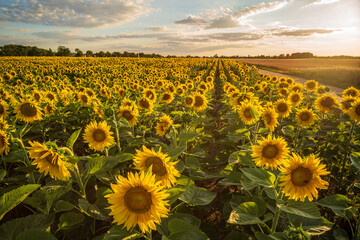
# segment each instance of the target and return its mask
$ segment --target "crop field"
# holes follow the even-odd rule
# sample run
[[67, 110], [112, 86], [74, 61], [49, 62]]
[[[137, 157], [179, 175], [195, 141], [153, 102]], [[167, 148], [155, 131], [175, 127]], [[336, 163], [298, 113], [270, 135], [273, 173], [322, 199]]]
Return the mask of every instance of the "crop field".
[[339, 87], [344, 89], [350, 86], [360, 88], [360, 59], [337, 59], [315, 58], [308, 58], [306, 59], [241, 59], [239, 60], [251, 65], [256, 65], [264, 69], [276, 71], [308, 79], [312, 79], [327, 84]]
[[[360, 89], [349, 86], [343, 91], [340, 101], [329, 93], [330, 89], [313, 80], [300, 84], [291, 79], [261, 74], [253, 64], [266, 64], [247, 60], [248, 65], [239, 61], [201, 58], [161, 58], [1, 57], [0, 65], [0, 239], [62, 239], [67, 240], [94, 239], [98, 240], [121, 239], [187, 240], [194, 239], [360, 239]], [[293, 60], [273, 61], [277, 64], [269, 66], [296, 70], [316, 67], [327, 68], [323, 60], [317, 63]], [[359, 71], [358, 61], [334, 60], [331, 67]]]

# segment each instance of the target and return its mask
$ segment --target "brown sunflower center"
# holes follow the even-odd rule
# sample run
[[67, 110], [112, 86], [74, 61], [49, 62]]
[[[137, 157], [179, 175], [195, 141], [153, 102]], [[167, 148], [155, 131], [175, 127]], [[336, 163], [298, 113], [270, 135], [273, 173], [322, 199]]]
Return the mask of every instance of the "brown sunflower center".
[[155, 175], [162, 176], [163, 176], [167, 174], [167, 171], [164, 165], [162, 160], [158, 157], [150, 157], [146, 159], [145, 164], [146, 168], [149, 168], [152, 164], [152, 171]]
[[291, 101], [296, 103], [297, 102], [300, 100], [300, 96], [298, 94], [294, 94], [293, 96], [292, 94]]
[[251, 113], [250, 108], [246, 108], [244, 111], [244, 116], [247, 118], [252, 118], [252, 117]]
[[187, 103], [185, 104], [191, 105], [193, 102], [193, 98], [189, 97], [187, 98], [186, 98], [185, 102]]
[[96, 129], [93, 133], [92, 135], [93, 139], [97, 142], [103, 142], [106, 138], [106, 133], [101, 129]]
[[139, 102], [139, 105], [141, 108], [148, 109], [150, 108], [150, 106], [149, 102], [145, 99], [141, 99]]
[[203, 98], [199, 96], [195, 96], [195, 101], [194, 106], [199, 107], [203, 106], [204, 102]]
[[55, 96], [53, 94], [49, 93], [45, 96], [49, 99], [52, 100], [56, 99], [55, 98]]
[[34, 98], [36, 101], [40, 101], [40, 99], [41, 97], [39, 93], [34, 93]]
[[347, 95], [351, 96], [356, 97], [357, 94], [355, 90], [348, 90], [346, 94]]
[[306, 121], [310, 119], [310, 114], [307, 112], [303, 112], [302, 114], [301, 112], [300, 118], [302, 121]]
[[285, 103], [280, 103], [277, 108], [279, 112], [283, 112], [281, 113], [287, 112], [288, 108], [288, 105]]
[[87, 103], [88, 101], [88, 97], [85, 95], [81, 95], [81, 100], [83, 103]]
[[138, 214], [147, 212], [150, 210], [152, 203], [151, 195], [147, 190], [140, 186], [135, 187], [131, 188], [125, 193], [124, 197], [124, 201], [127, 208], [131, 211]]
[[275, 145], [270, 145], [272, 144], [265, 146], [262, 151], [262, 155], [263, 157], [271, 159], [272, 158], [276, 157], [278, 155], [279, 151], [278, 147]]
[[292, 171], [291, 174], [291, 182], [296, 186], [305, 186], [312, 180], [313, 176], [312, 172], [308, 169], [301, 166], [299, 166], [299, 167]]
[[307, 85], [308, 88], [311, 89], [315, 88], [315, 86], [316, 86], [314, 82], [309, 82]]
[[20, 110], [21, 114], [27, 117], [33, 117], [37, 115], [37, 110], [35, 106], [33, 104], [29, 103], [25, 103], [20, 106]]
[[146, 97], [150, 99], [151, 100], [153, 100], [155, 96], [153, 92], [152, 91], [148, 91], [146, 94]]
[[5, 111], [5, 107], [4, 109], [3, 105], [0, 104], [0, 114], [3, 114]]
[[170, 99], [170, 94], [164, 94], [162, 98], [165, 102], [166, 101]]
[[359, 116], [360, 116], [360, 105], [358, 105], [355, 109], [355, 113]]
[[334, 104], [334, 100], [330, 97], [327, 97], [320, 101], [321, 106], [328, 108], [329, 108]]
[[123, 117], [129, 121], [133, 119], [134, 117], [131, 113], [131, 112], [126, 110], [122, 113], [122, 117]]
[[270, 124], [272, 121], [271, 115], [270, 114], [266, 114], [268, 115], [265, 115], [265, 120], [267, 124]]

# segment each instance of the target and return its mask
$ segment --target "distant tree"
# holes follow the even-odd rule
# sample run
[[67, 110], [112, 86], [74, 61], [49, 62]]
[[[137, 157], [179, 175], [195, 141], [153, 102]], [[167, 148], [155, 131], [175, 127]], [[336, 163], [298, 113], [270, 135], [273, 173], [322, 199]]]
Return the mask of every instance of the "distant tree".
[[110, 55], [113, 57], [121, 57], [121, 53], [119, 52], [114, 52]]
[[86, 53], [86, 57], [92, 57], [93, 53], [93, 51], [89, 50], [87, 50]]
[[55, 56], [55, 52], [53, 52], [53, 51], [50, 47], [47, 52], [47, 55], [45, 56]]
[[285, 54], [281, 54], [277, 57], [280, 59], [284, 59], [285, 58]]
[[101, 51], [96, 55], [99, 57], [104, 57], [105, 55], [106, 54], [102, 51]]
[[108, 50], [105, 54], [105, 57], [111, 57], [111, 54]]
[[70, 49], [65, 47], [66, 46], [59, 46], [56, 53], [56, 56], [71, 56], [71, 52]]
[[83, 57], [84, 54], [83, 53], [79, 48], [76, 48], [75, 51], [76, 52], [75, 57]]

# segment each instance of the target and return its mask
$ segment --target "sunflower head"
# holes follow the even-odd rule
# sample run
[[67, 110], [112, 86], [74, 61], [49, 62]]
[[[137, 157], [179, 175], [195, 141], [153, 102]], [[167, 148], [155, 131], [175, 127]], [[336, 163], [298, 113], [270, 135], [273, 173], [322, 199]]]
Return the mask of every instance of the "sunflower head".
[[42, 113], [40, 109], [35, 102], [28, 101], [24, 101], [16, 105], [15, 108], [16, 116], [17, 118], [26, 122], [33, 122], [37, 120], [41, 120], [42, 118]]
[[138, 103], [138, 107], [141, 109], [143, 109], [147, 110], [151, 112], [153, 109], [153, 105], [152, 103], [148, 98], [144, 97], [140, 99], [139, 99]]
[[315, 120], [315, 113], [310, 109], [304, 108], [299, 111], [298, 111], [296, 115], [296, 119], [299, 125], [304, 126], [308, 126], [313, 124]]
[[156, 99], [156, 95], [154, 90], [152, 89], [145, 89], [143, 93], [143, 96], [149, 99], [149, 100], [154, 102]]
[[360, 90], [352, 86], [350, 87], [349, 87], [343, 91], [342, 96], [344, 97], [349, 96], [354, 97], [358, 97], [360, 94]]
[[276, 101], [274, 105], [275, 109], [275, 110], [279, 115], [279, 116], [284, 118], [289, 116], [291, 111], [291, 108], [289, 102], [283, 99], [280, 99]]
[[84, 134], [84, 141], [88, 143], [90, 148], [97, 151], [104, 151], [105, 147], [109, 147], [110, 146], [114, 143], [114, 139], [110, 130], [110, 127], [105, 121], [98, 123], [94, 121], [92, 122], [86, 126]]
[[332, 108], [335, 108], [337, 104], [338, 103], [336, 98], [331, 95], [322, 95], [324, 96], [320, 96], [315, 102], [316, 106], [319, 111], [327, 113], [328, 112], [332, 110]]
[[80, 102], [82, 106], [87, 107], [89, 106], [91, 102], [91, 98], [85, 93], [84, 92], [80, 92], [77, 97], [78, 97], [78, 99]]
[[313, 80], [309, 80], [305, 82], [305, 89], [308, 91], [315, 91], [317, 89], [318, 83], [317, 81]]
[[281, 138], [271, 137], [271, 135], [268, 135], [268, 137], [258, 141], [258, 145], [254, 145], [252, 148], [252, 156], [257, 166], [264, 166], [266, 169], [270, 167], [272, 169], [277, 169], [278, 167], [288, 155], [289, 151], [285, 139]]
[[45, 144], [41, 144], [35, 141], [33, 142], [29, 141], [29, 145], [32, 147], [28, 147], [29, 156], [33, 159], [32, 165], [36, 165], [40, 172], [44, 172], [46, 176], [48, 173], [52, 178], [56, 179], [65, 180], [70, 177], [70, 173], [67, 168], [70, 164], [66, 162], [62, 161], [61, 156], [51, 148], [49, 148]]
[[347, 112], [352, 120], [353, 120], [358, 123], [360, 123], [360, 101], [358, 98], [358, 100], [352, 103], [351, 107]]
[[3, 117], [0, 117], [0, 130], [4, 130], [3, 131], [9, 128], [9, 126], [6, 121]]
[[160, 100], [161, 103], [165, 103], [169, 104], [174, 100], [174, 96], [173, 93], [167, 92], [165, 92], [161, 95]]
[[128, 173], [127, 178], [120, 176], [116, 177], [116, 184], [111, 184], [111, 187], [114, 193], [105, 196], [110, 204], [109, 208], [111, 211], [110, 215], [114, 216], [114, 222], [118, 224], [123, 224], [128, 230], [138, 225], [140, 229], [143, 233], [148, 232], [151, 230], [156, 230], [156, 224], [161, 224], [161, 218], [167, 217], [169, 210], [167, 209], [168, 205], [166, 199], [169, 194], [167, 194], [151, 172], [142, 172], [141, 174], [135, 173]]
[[136, 106], [135, 105], [133, 106], [120, 107], [120, 111], [118, 115], [116, 116], [125, 118], [128, 122], [130, 127], [134, 126], [136, 124], [139, 113]]
[[302, 93], [298, 92], [294, 92], [294, 91], [289, 94], [288, 99], [289, 103], [293, 106], [298, 106], [301, 102], [303, 98]]
[[167, 128], [166, 128], [164, 123], [157, 123], [156, 128], [156, 133], [160, 136], [164, 136], [166, 133]]
[[206, 97], [203, 95], [199, 93], [197, 93], [193, 96], [194, 98], [194, 102], [193, 106], [196, 112], [202, 111], [202, 110], [206, 109], [208, 101]]
[[275, 131], [274, 130], [278, 123], [277, 119], [278, 115], [273, 108], [268, 108], [263, 112], [262, 116], [262, 119], [266, 128], [267, 128], [271, 131]]
[[7, 136], [5, 132], [4, 131], [0, 129], [0, 155], [3, 156], [1, 155], [6, 155], [10, 150], [10, 148]]
[[0, 117], [6, 118], [7, 114], [7, 111], [9, 107], [7, 103], [3, 100], [0, 100]]
[[154, 174], [157, 181], [161, 181], [165, 187], [169, 187], [173, 186], [176, 182], [176, 177], [181, 176], [174, 166], [178, 162], [170, 162], [170, 158], [167, 154], [161, 153], [161, 147], [157, 153], [153, 149], [151, 150], [144, 146], [143, 147], [143, 151], [136, 150], [136, 154], [134, 160], [135, 168], [141, 171], [147, 171], [151, 165], [152, 169], [152, 173]]
[[258, 109], [253, 103], [249, 101], [244, 101], [237, 109], [237, 111], [242, 121], [247, 125], [249, 125], [254, 123], [257, 121], [258, 113], [259, 113]]
[[194, 102], [194, 98], [191, 96], [189, 96], [185, 98], [185, 105], [188, 107], [193, 107]]
[[160, 120], [164, 125], [164, 126], [167, 130], [173, 123], [173, 121], [168, 115], [164, 114], [161, 118]]
[[315, 200], [318, 196], [318, 192], [317, 188], [323, 189], [327, 189], [328, 182], [322, 180], [320, 176], [327, 175], [331, 172], [326, 171], [326, 167], [324, 164], [320, 164], [320, 160], [312, 154], [307, 157], [303, 159], [297, 154], [293, 153], [291, 157], [286, 161], [282, 164], [284, 165], [279, 168], [283, 175], [280, 176], [281, 183], [278, 185], [283, 186], [282, 192], [291, 199], [305, 201], [306, 196], [311, 202], [315, 197]]
[[351, 107], [352, 103], [356, 101], [356, 98], [355, 97], [347, 96], [343, 98], [340, 104], [340, 108], [344, 113], [348, 113], [347, 112]]

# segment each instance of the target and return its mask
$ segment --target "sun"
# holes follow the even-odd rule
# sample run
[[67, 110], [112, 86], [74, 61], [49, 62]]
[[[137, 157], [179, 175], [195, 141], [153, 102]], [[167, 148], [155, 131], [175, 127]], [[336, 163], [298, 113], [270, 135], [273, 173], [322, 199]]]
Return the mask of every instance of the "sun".
[[326, 165], [320, 163], [319, 158], [315, 158], [313, 154], [309, 155], [307, 158], [303, 158], [298, 155], [293, 153], [291, 157], [286, 161], [282, 164], [284, 165], [280, 167], [280, 170], [283, 175], [280, 176], [280, 182], [279, 186], [283, 186], [282, 192], [291, 199], [305, 201], [306, 196], [311, 202], [315, 197], [315, 200], [318, 196], [318, 192], [317, 188], [322, 189], [327, 189], [328, 182], [322, 180], [320, 176], [328, 175], [330, 172], [326, 171]]
[[156, 224], [161, 224], [161, 218], [167, 217], [168, 211], [168, 204], [166, 200], [169, 194], [165, 192], [160, 182], [156, 181], [155, 176], [150, 172], [134, 173], [129, 172], [126, 178], [119, 175], [116, 179], [116, 184], [111, 184], [111, 187], [114, 193], [109, 194], [105, 196], [111, 206], [108, 208], [112, 211], [110, 213], [114, 218], [114, 222], [118, 224], [123, 224], [128, 230], [138, 225], [140, 229], [143, 233], [149, 232], [152, 230], [156, 230]]

